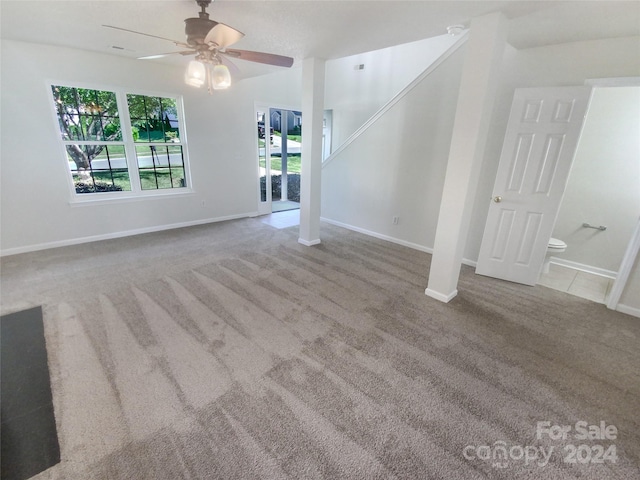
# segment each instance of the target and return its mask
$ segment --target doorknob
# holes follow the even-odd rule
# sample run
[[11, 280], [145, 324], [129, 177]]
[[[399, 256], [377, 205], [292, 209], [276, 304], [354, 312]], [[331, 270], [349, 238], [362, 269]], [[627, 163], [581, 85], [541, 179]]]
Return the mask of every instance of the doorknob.
[[500, 196], [496, 196], [492, 198], [495, 203], [500, 203], [502, 201], [502, 197]]

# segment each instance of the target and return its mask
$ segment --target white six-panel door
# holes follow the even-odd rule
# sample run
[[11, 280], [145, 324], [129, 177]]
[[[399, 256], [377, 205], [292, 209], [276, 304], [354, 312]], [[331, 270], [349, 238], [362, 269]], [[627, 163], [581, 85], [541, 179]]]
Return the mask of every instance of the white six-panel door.
[[515, 93], [495, 183], [487, 220], [476, 269], [476, 273], [530, 285], [536, 285], [565, 188], [586, 112], [591, 91], [591, 87], [518, 88]]

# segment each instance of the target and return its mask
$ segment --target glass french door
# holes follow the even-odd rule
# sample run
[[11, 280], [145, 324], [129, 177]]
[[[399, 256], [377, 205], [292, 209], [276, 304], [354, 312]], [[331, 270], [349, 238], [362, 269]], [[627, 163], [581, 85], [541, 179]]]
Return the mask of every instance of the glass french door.
[[270, 214], [272, 211], [272, 186], [271, 163], [270, 159], [271, 155], [271, 129], [269, 111], [269, 107], [263, 108], [258, 107], [256, 111], [257, 128], [258, 160], [259, 184], [259, 190], [258, 215]]
[[261, 215], [288, 210], [298, 209], [300, 200], [301, 142], [302, 117], [301, 112], [263, 105], [258, 105], [256, 109], [259, 184], [258, 197], [258, 214]]

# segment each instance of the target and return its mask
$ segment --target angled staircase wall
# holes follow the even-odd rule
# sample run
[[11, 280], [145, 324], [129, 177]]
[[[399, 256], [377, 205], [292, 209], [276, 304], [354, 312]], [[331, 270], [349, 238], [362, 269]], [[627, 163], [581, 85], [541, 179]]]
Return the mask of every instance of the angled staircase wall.
[[452, 47], [374, 115], [329, 156], [323, 165], [322, 182], [322, 218], [329, 222], [429, 252], [433, 245], [456, 108], [465, 38], [461, 37]]

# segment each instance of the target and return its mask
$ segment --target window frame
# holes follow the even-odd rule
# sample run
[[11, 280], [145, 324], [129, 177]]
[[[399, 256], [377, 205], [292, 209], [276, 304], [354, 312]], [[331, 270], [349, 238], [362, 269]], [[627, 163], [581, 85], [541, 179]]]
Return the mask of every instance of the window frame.
[[[181, 94], [125, 88], [95, 83], [72, 82], [66, 81], [47, 80], [46, 84], [48, 101], [51, 109], [56, 135], [60, 149], [70, 194], [70, 204], [87, 204], [108, 203], [190, 195], [194, 194], [189, 160], [187, 136], [185, 126], [183, 96]], [[53, 102], [52, 89], [57, 86], [113, 92], [115, 95], [121, 129], [121, 140], [105, 141], [67, 140], [63, 138], [59, 123], [58, 113]], [[108, 192], [76, 193], [72, 170], [68, 158], [67, 145], [92, 145], [123, 146], [126, 157], [130, 186], [131, 190]], [[177, 118], [180, 131], [180, 141], [175, 143], [159, 142], [134, 142], [127, 95], [138, 95], [148, 97], [175, 98]], [[162, 146], [170, 145], [182, 147], [182, 156], [184, 167], [185, 187], [150, 189], [142, 189], [136, 146]]]

